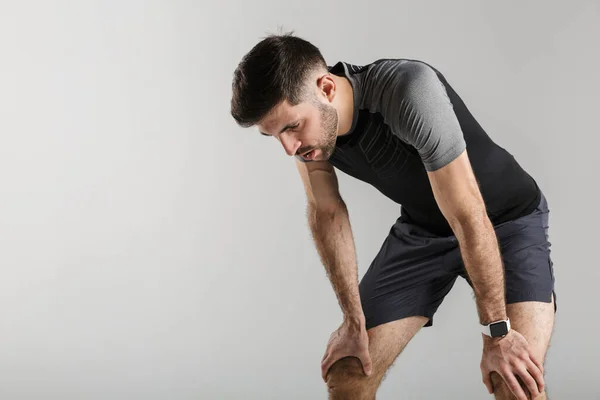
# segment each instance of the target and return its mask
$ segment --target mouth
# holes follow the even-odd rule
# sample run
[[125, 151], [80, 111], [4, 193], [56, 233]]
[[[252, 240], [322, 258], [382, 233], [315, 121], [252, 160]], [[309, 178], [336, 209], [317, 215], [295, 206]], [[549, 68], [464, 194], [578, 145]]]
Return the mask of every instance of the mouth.
[[312, 149], [302, 154], [301, 155], [302, 158], [308, 161], [312, 160], [312, 159], [314, 155], [314, 149]]

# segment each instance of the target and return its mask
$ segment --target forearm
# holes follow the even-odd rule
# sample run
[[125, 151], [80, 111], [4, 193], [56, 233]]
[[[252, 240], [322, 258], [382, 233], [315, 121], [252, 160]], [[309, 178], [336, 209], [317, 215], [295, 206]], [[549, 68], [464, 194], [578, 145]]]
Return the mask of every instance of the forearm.
[[462, 257], [468, 274], [474, 289], [480, 322], [486, 324], [494, 321], [506, 319], [504, 272], [499, 246], [495, 232], [489, 218], [485, 216], [474, 221], [473, 219], [466, 223], [462, 223], [456, 226], [455, 233], [459, 243]]
[[347, 209], [344, 203], [340, 200], [339, 206], [332, 210], [325, 211], [309, 206], [308, 211], [309, 226], [319, 254], [332, 285], [345, 319], [362, 320], [364, 316], [360, 300], [358, 285], [358, 272], [354, 241]]

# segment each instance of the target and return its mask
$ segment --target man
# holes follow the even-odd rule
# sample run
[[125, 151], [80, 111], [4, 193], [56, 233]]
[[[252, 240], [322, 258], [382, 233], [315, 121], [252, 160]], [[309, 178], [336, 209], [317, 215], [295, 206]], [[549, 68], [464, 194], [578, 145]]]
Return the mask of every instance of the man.
[[[458, 276], [464, 277], [474, 290], [483, 336], [483, 353], [480, 366], [485, 386], [498, 399], [546, 399], [543, 366], [553, 327], [555, 310], [554, 279], [548, 239], [548, 206], [539, 187], [510, 154], [491, 140], [441, 73], [423, 61], [401, 59], [381, 59], [360, 67], [341, 61], [329, 68], [316, 46], [291, 34], [267, 36], [244, 56], [234, 74], [231, 114], [241, 127], [257, 126], [262, 134], [280, 141], [287, 154], [294, 157], [307, 194], [310, 229], [344, 315], [343, 323], [331, 336], [320, 367], [331, 399], [373, 399], [388, 368], [410, 340], [424, 326], [431, 326], [434, 314]], [[358, 282], [354, 243], [347, 210], [339, 192], [335, 169], [368, 183], [401, 206], [401, 214], [362, 280]]]

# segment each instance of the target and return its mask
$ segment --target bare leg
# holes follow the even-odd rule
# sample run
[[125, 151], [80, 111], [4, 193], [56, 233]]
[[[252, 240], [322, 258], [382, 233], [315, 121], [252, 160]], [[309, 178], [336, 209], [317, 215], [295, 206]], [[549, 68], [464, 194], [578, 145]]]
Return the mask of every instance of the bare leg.
[[374, 400], [376, 392], [388, 369], [407, 344], [428, 320], [426, 317], [414, 316], [380, 325], [368, 330], [369, 342], [369, 350], [373, 365], [371, 377], [365, 377], [360, 361], [356, 358], [350, 357], [343, 358], [332, 365], [327, 376], [327, 386], [331, 400], [343, 399], [348, 400]]
[[[554, 324], [554, 298], [552, 303], [536, 302], [524, 302], [511, 304], [507, 305], [507, 313], [511, 322], [511, 326], [525, 337], [532, 348], [533, 353], [544, 363], [546, 354], [550, 341]], [[501, 376], [494, 372], [491, 376], [494, 388], [495, 399], [504, 400], [515, 399], [510, 390], [506, 385]], [[534, 400], [545, 400], [549, 397], [544, 392]], [[521, 385], [525, 393], [530, 396], [526, 386]]]

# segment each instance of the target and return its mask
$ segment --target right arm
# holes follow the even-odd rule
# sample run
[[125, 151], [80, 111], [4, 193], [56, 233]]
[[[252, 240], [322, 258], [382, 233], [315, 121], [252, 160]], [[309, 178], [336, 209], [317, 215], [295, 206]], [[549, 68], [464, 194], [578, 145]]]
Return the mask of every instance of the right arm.
[[298, 170], [302, 179], [308, 202], [307, 213], [310, 229], [319, 254], [344, 315], [344, 320], [357, 323], [364, 323], [364, 316], [359, 295], [358, 282], [358, 272], [354, 241], [347, 208], [339, 193], [337, 177], [332, 165], [326, 161], [316, 161], [308, 163], [296, 161]]

